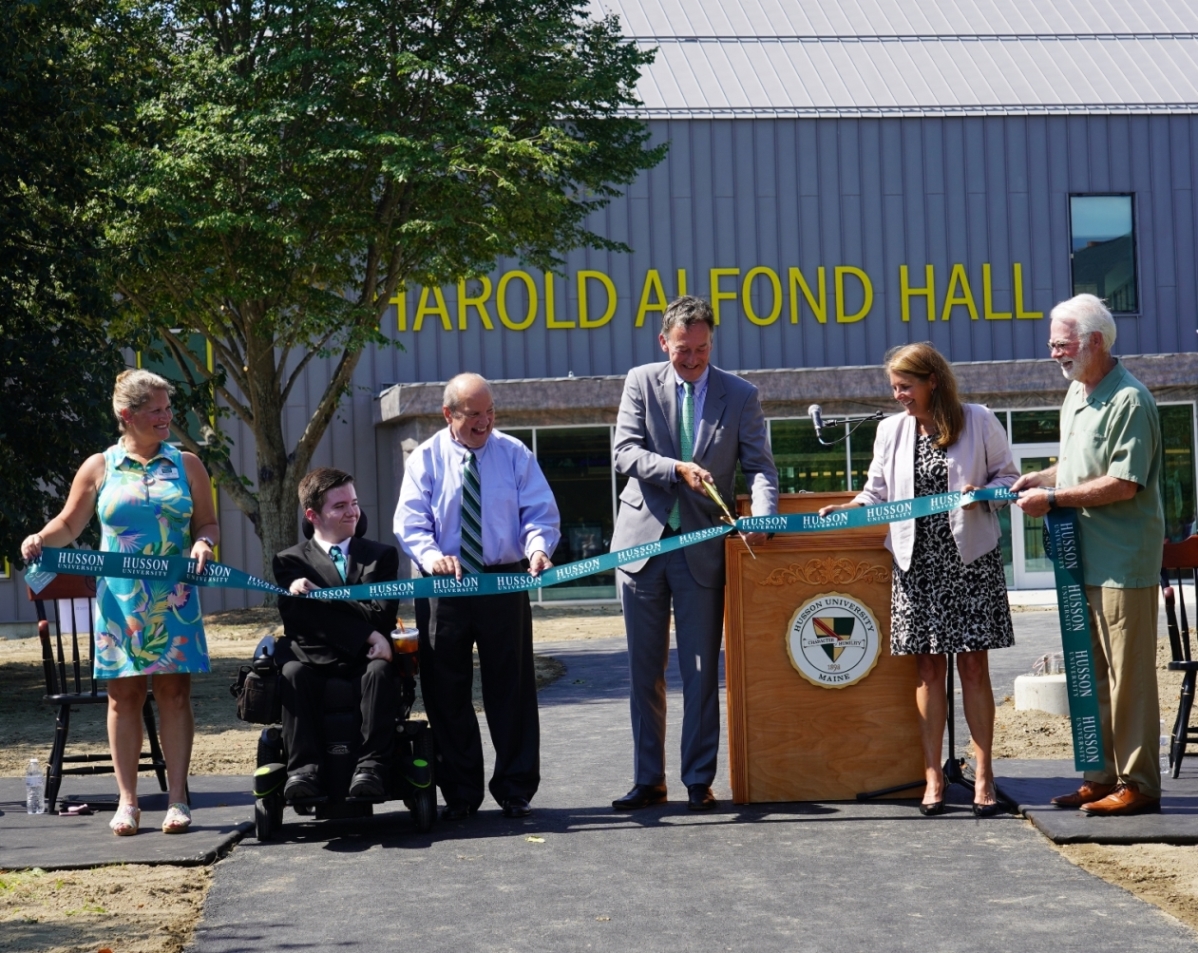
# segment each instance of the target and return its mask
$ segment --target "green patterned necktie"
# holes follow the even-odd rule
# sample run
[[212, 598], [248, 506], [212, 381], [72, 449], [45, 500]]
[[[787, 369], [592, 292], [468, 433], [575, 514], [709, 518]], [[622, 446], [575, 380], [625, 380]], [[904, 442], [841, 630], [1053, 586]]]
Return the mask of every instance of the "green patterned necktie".
[[[681, 454], [683, 462], [692, 462], [693, 458], [694, 436], [694, 384], [690, 382], [683, 382], [684, 393], [679, 422]], [[675, 531], [679, 530], [681, 525], [680, 508], [679, 502], [676, 500], [669, 516], [668, 523], [669, 527]]]
[[484, 567], [481, 516], [481, 488], [476, 455], [468, 451], [465, 456], [462, 473], [461, 543], [459, 559], [465, 572], [475, 574], [481, 573]]
[[347, 568], [345, 555], [340, 545], [333, 545], [329, 551], [329, 556], [344, 583], [347, 577]]

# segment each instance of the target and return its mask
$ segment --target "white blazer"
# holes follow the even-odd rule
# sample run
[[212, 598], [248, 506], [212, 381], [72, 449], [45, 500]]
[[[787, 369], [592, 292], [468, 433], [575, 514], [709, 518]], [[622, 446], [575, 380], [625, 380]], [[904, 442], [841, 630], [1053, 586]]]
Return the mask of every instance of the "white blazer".
[[[965, 424], [957, 441], [947, 449], [948, 491], [960, 490], [968, 484], [978, 487], [1010, 487], [1018, 477], [1005, 429], [992, 412], [982, 405], [964, 404]], [[882, 420], [878, 428], [866, 485], [853, 502], [867, 505], [914, 498], [914, 466], [916, 447], [917, 423], [914, 417], [901, 413]], [[1000, 540], [1000, 529], [995, 510], [1006, 504], [997, 500], [969, 511], [958, 508], [948, 512], [949, 523], [964, 564], [971, 563], [994, 548]], [[902, 570], [909, 571], [915, 536], [915, 520], [891, 523], [885, 544]]]

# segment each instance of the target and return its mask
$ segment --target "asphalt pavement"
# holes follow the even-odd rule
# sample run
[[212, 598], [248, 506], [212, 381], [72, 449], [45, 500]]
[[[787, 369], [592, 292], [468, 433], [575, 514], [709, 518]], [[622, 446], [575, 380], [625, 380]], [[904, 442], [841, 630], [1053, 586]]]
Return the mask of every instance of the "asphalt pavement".
[[[304, 823], [290, 812], [281, 839], [261, 845], [250, 836], [219, 864], [192, 949], [199, 953], [270, 950], [453, 951], [743, 951], [1017, 951], [1193, 951], [1195, 935], [1163, 912], [1069, 864], [1027, 821], [1010, 815], [979, 822], [968, 810], [969, 792], [953, 789], [948, 814], [924, 819], [913, 801], [733, 806], [725, 759], [715, 786], [721, 809], [709, 814], [689, 814], [676, 770], [681, 699], [673, 658], [670, 673], [670, 804], [631, 814], [613, 814], [609, 801], [627, 791], [631, 775], [626, 659], [622, 638], [537, 645], [567, 665], [565, 676], [541, 692], [543, 782], [530, 819], [506, 820], [491, 801], [469, 822], [437, 825], [422, 836], [400, 814], [363, 823]], [[1051, 645], [1044, 626], [1055, 626], [1055, 613], [1033, 612], [1016, 615], [1017, 648], [993, 655], [996, 695]]]

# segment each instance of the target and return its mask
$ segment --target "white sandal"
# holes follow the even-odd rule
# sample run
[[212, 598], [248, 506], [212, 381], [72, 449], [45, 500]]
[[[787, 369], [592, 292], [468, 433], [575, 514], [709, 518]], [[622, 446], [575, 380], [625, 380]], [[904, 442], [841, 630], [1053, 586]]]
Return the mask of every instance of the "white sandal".
[[190, 810], [188, 804], [181, 802], [170, 804], [162, 825], [162, 831], [167, 834], [182, 833], [188, 830], [192, 821]]
[[140, 810], [137, 806], [128, 804], [120, 804], [109, 825], [115, 836], [131, 836], [138, 834], [140, 819]]

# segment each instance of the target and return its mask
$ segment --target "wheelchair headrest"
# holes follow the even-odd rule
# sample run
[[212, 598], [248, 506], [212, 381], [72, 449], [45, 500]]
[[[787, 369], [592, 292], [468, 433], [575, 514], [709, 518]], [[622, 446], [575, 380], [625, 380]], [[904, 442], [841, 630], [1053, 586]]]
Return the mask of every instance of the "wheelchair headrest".
[[[366, 534], [368, 523], [365, 511], [361, 511], [354, 535], [357, 538], [362, 538]], [[303, 518], [301, 522], [301, 529], [305, 539], [311, 539], [314, 534], [314, 528], [311, 522], [307, 518]]]

